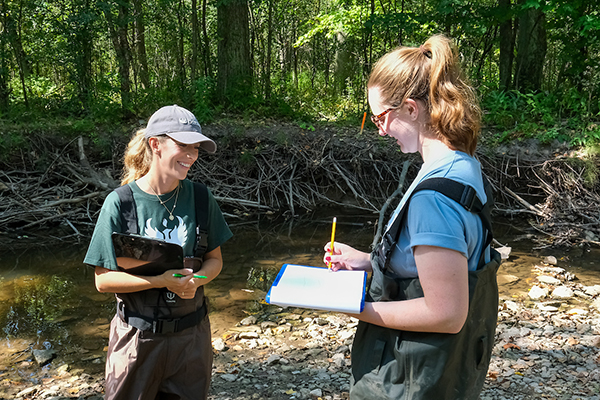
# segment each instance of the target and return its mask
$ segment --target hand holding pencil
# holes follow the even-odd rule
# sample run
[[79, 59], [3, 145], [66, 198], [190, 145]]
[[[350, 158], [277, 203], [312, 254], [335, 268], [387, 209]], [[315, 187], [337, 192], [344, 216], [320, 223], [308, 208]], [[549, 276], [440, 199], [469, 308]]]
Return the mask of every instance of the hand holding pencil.
[[343, 243], [335, 243], [335, 237], [337, 220], [334, 216], [333, 220], [331, 236], [331, 241], [324, 246], [325, 254], [323, 259], [328, 268], [332, 271], [336, 271], [342, 269], [371, 271], [370, 253], [363, 252]]

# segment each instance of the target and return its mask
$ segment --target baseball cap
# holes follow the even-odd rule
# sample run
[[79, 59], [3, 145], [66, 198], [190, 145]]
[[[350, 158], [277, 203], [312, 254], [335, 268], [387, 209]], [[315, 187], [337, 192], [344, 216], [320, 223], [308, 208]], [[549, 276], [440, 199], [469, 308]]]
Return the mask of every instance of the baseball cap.
[[163, 135], [166, 135], [179, 142], [186, 144], [190, 144], [199, 143], [201, 147], [209, 153], [216, 153], [216, 143], [204, 135], [202, 133], [201, 127], [196, 118], [190, 111], [177, 105], [170, 106], [165, 106], [156, 111], [149, 119], [145, 132], [145, 138]]

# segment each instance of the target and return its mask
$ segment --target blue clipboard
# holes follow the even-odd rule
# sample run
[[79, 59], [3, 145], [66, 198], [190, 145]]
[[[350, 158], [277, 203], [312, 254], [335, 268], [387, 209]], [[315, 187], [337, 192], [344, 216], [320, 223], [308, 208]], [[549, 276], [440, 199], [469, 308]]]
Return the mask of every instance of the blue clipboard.
[[293, 264], [284, 264], [280, 270], [265, 298], [266, 303], [288, 307], [297, 307], [358, 314], [364, 310], [364, 306], [366, 291], [367, 273], [363, 271], [340, 270], [335, 272], [326, 268]]

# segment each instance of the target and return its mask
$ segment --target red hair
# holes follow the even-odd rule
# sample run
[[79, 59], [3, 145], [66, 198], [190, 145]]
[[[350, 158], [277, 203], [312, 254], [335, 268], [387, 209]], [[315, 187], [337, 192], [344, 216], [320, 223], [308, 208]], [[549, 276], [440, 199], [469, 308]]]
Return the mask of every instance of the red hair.
[[400, 47], [385, 55], [375, 64], [368, 83], [368, 88], [377, 87], [380, 91], [383, 103], [395, 107], [401, 106], [407, 99], [420, 100], [424, 102], [430, 115], [429, 127], [435, 136], [453, 148], [474, 155], [481, 126], [481, 111], [476, 93], [463, 75], [459, 64], [458, 53], [451, 40], [441, 34], [430, 37], [421, 47]]

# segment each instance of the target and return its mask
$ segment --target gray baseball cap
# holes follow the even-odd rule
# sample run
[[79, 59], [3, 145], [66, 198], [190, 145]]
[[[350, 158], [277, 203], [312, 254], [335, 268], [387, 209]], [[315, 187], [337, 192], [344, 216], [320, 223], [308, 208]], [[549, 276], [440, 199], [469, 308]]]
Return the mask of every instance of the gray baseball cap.
[[156, 111], [149, 119], [145, 132], [145, 138], [163, 135], [166, 135], [179, 142], [186, 144], [190, 144], [199, 143], [201, 147], [209, 153], [216, 153], [216, 143], [204, 135], [202, 133], [201, 127], [196, 118], [190, 111], [182, 107], [175, 105], [170, 106], [165, 106]]

